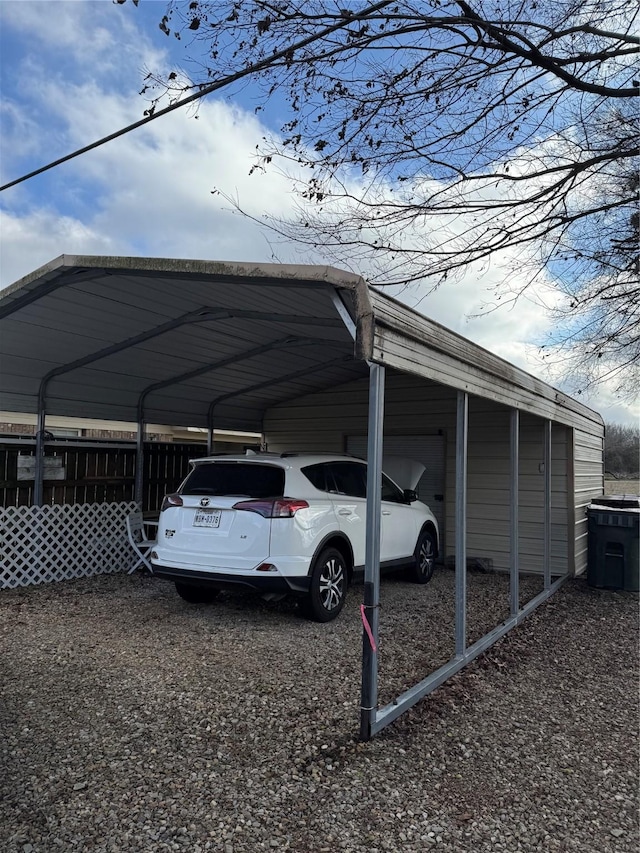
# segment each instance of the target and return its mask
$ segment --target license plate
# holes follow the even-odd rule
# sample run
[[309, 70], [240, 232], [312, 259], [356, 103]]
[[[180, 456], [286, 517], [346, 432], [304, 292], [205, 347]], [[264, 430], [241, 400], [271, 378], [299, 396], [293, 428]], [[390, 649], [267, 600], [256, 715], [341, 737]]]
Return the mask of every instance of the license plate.
[[193, 526], [199, 527], [216, 528], [220, 527], [221, 514], [221, 510], [217, 509], [196, 509], [193, 521]]

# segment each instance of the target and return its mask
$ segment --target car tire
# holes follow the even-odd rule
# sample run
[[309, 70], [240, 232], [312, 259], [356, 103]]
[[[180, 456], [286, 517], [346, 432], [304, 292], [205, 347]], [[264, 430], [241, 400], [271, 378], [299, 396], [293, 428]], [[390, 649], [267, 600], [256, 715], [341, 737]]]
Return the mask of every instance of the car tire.
[[315, 560], [311, 575], [310, 589], [303, 608], [306, 616], [314, 621], [324, 623], [331, 621], [339, 615], [345, 603], [348, 583], [347, 565], [344, 557], [338, 549], [330, 547], [323, 550]]
[[429, 582], [433, 576], [436, 552], [436, 543], [434, 535], [430, 530], [423, 530], [419, 535], [414, 554], [414, 565], [412, 576], [414, 582], [421, 584], [425, 584]]
[[181, 598], [189, 603], [198, 604], [205, 604], [210, 603], [216, 599], [219, 593], [219, 590], [202, 586], [175, 582], [176, 591]]

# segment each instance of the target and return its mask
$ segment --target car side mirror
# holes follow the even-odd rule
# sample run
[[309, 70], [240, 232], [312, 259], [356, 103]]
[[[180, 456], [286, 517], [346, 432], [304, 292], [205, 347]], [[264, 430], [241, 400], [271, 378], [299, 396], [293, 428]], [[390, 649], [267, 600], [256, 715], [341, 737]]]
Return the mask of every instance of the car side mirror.
[[416, 491], [412, 489], [405, 489], [403, 493], [404, 494], [404, 498], [407, 503], [411, 503], [418, 500], [418, 496]]

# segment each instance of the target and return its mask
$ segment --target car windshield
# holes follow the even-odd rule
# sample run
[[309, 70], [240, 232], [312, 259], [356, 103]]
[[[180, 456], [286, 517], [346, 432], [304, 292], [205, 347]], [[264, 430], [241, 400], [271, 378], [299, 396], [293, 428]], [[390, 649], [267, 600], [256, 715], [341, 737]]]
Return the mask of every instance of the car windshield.
[[277, 466], [236, 462], [216, 462], [210, 463], [196, 464], [193, 470], [187, 477], [179, 490], [181, 494], [199, 494], [215, 496], [245, 496], [253, 498], [283, 498], [285, 474], [284, 469]]

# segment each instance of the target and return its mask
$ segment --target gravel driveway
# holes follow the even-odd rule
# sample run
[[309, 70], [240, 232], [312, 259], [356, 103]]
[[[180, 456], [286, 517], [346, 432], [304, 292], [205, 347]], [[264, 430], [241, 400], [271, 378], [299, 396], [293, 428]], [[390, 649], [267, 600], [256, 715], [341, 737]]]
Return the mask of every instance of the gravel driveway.
[[[571, 581], [515, 631], [369, 743], [358, 743], [361, 628], [358, 609], [363, 587], [354, 587], [339, 620], [324, 626], [303, 621], [292, 601], [269, 605], [249, 596], [227, 595], [211, 607], [186, 605], [167, 583], [145, 575], [114, 575], [4, 592], [0, 597], [1, 704], [0, 709], [0, 848], [7, 853], [205, 851], [224, 853], [366, 851], [576, 851], [599, 853], [638, 853], [638, 595], [592, 590], [584, 580]], [[383, 703], [448, 657], [453, 646], [453, 573], [441, 568], [426, 588], [388, 579], [382, 582], [381, 697]], [[508, 613], [505, 577], [472, 572], [469, 577], [469, 621], [471, 640]], [[524, 591], [537, 591], [539, 580], [523, 581]]]

